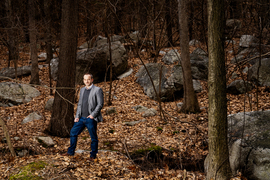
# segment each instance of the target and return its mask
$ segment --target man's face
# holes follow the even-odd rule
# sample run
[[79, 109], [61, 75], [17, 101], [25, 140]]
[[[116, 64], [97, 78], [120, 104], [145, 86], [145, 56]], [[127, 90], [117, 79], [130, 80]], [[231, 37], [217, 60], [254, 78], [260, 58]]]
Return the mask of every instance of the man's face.
[[91, 85], [93, 81], [93, 80], [90, 75], [84, 75], [83, 81], [86, 86], [91, 86]]

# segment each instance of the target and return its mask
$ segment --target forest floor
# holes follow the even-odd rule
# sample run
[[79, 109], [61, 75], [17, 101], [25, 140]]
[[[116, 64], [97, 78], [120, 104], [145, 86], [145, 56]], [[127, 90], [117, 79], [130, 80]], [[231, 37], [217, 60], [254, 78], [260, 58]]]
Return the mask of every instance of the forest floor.
[[[48, 68], [40, 69], [41, 86], [35, 86], [42, 94], [29, 102], [21, 105], [6, 108], [0, 107], [1, 118], [5, 120], [15, 149], [28, 149], [28, 154], [23, 157], [12, 157], [8, 149], [7, 143], [0, 141], [0, 179], [17, 178], [21, 175], [28, 176], [32, 179], [36, 178], [56, 180], [65, 179], [190, 179], [198, 180], [205, 179], [203, 164], [205, 158], [208, 153], [207, 139], [208, 123], [208, 99], [207, 82], [201, 81], [204, 90], [197, 94], [201, 112], [197, 114], [184, 114], [177, 111], [177, 103], [182, 102], [182, 97], [172, 102], [162, 102], [162, 107], [166, 113], [163, 119], [158, 115], [151, 117], [142, 117], [141, 113], [135, 111], [132, 107], [140, 105], [155, 109], [159, 112], [158, 103], [145, 95], [141, 86], [137, 84], [135, 75], [141, 65], [139, 58], [129, 58], [129, 65], [134, 71], [129, 77], [113, 81], [113, 99], [111, 107], [105, 104], [102, 110], [104, 121], [98, 124], [99, 150], [97, 159], [93, 162], [89, 162], [89, 152], [77, 153], [72, 157], [61, 156], [69, 146], [69, 138], [52, 137], [44, 132], [51, 118], [51, 112], [44, 109], [46, 102], [54, 96], [50, 95]], [[257, 92], [256, 88], [247, 95], [227, 95], [228, 100], [228, 114], [246, 111], [262, 110], [269, 109], [269, 91], [264, 87], [259, 87]], [[90, 150], [91, 138], [86, 130], [78, 138], [77, 150]], [[56, 144], [52, 147], [44, 147], [36, 140], [35, 136], [50, 136]], [[37, 120], [21, 125], [22, 120], [32, 112], [37, 112], [43, 116], [42, 120]], [[230, 76], [232, 72], [237, 72], [240, 77], [243, 68], [228, 63], [228, 78], [227, 86], [231, 81]], [[108, 97], [109, 83], [102, 82], [95, 85], [103, 88], [105, 96], [105, 102]], [[127, 126], [123, 122], [135, 121], [143, 119], [147, 120], [132, 126]], [[19, 82], [29, 84], [30, 76], [17, 78]], [[26, 53], [25, 60], [19, 61], [19, 66], [28, 65], [29, 57]], [[105, 110], [115, 106], [117, 113], [108, 115]], [[7, 62], [2, 60], [0, 68], [7, 67]], [[5, 138], [2, 130], [0, 128], [0, 138]], [[161, 146], [162, 155], [157, 153], [150, 153], [159, 151]], [[151, 59], [143, 59], [146, 64]], [[83, 86], [77, 86], [77, 92]], [[15, 141], [13, 137], [19, 137], [19, 140]], [[158, 62], [162, 61], [160, 55]], [[228, 46], [227, 51], [232, 50]], [[231, 59], [230, 54], [226, 58]]]

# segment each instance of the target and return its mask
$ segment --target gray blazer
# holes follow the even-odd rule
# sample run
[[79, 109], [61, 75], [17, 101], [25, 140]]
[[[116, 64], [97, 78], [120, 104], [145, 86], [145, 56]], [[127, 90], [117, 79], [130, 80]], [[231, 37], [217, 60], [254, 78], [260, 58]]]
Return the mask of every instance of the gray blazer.
[[[89, 107], [88, 108], [89, 114], [93, 116], [95, 121], [100, 122], [104, 121], [103, 120], [103, 118], [101, 114], [101, 110], [103, 106], [104, 102], [103, 96], [103, 92], [101, 88], [93, 85], [91, 88], [91, 89], [88, 100]], [[75, 118], [80, 118], [81, 116], [81, 112], [82, 100], [84, 92], [86, 88], [84, 86], [80, 91], [80, 96], [79, 100], [76, 114]]]

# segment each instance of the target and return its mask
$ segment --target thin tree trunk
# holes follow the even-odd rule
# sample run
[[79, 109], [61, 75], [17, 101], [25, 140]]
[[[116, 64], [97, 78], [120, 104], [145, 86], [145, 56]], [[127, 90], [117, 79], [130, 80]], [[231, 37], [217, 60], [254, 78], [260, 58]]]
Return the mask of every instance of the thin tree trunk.
[[14, 150], [13, 145], [12, 145], [10, 137], [9, 132], [5, 124], [5, 123], [1, 118], [0, 116], [0, 127], [1, 125], [6, 139], [7, 141], [8, 146], [13, 157], [14, 156], [15, 158], [16, 154]]
[[180, 110], [181, 112], [188, 113], [188, 112], [195, 113], [200, 111], [200, 109], [195, 91], [194, 91], [192, 78], [191, 71], [191, 67], [189, 51], [189, 47], [188, 26], [188, 16], [186, 10], [187, 12], [187, 0], [178, 0], [179, 21], [180, 31], [180, 37], [181, 57], [181, 64], [183, 73], [184, 85], [184, 95], [183, 104]]
[[31, 53], [30, 57], [32, 65], [31, 74], [30, 84], [39, 84], [39, 73], [38, 64], [37, 47], [37, 42], [36, 44], [37, 38], [36, 39], [37, 34], [37, 30], [35, 26], [35, 5], [34, 0], [30, 0], [28, 1], [29, 13], [29, 24], [30, 42], [30, 47]]
[[166, 0], [166, 13], [165, 17], [166, 21], [166, 27], [168, 42], [167, 46], [169, 46], [167, 47], [173, 46], [172, 33], [172, 19], [171, 15], [172, 17], [171, 8], [172, 10], [171, 2], [172, 4], [171, 0]]
[[52, 116], [49, 125], [47, 129], [50, 134], [61, 137], [68, 137], [74, 122], [74, 111], [75, 89], [75, 81], [76, 63], [75, 65], [77, 46], [77, 37], [78, 29], [77, 31], [78, 19], [78, 0], [62, 0], [62, 10], [61, 31], [60, 54], [58, 75], [57, 80], [57, 88], [64, 87], [66, 89], [57, 89], [55, 95]]
[[[51, 1], [49, 0], [45, 0], [44, 3], [45, 15], [46, 33], [46, 50], [47, 58], [46, 63], [48, 63], [49, 67], [49, 77], [50, 89], [52, 86], [51, 67], [50, 63], [53, 58], [52, 43], [52, 37], [51, 30], [52, 26], [51, 13], [51, 6], [52, 8]], [[51, 88], [50, 91], [50, 95], [54, 94], [53, 93]]]
[[229, 162], [229, 157], [227, 137], [227, 111], [226, 88], [226, 73], [225, 64], [224, 41], [224, 0], [208, 0], [208, 34], [209, 56], [209, 72], [208, 77], [209, 101], [208, 124], [209, 150], [208, 158], [207, 180], [217, 179], [218, 180], [226, 180], [230, 178], [231, 172]]

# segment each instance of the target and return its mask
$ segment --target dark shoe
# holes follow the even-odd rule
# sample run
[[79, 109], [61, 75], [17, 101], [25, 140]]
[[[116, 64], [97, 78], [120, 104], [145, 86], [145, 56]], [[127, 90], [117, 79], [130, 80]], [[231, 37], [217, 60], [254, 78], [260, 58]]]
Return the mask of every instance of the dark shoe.
[[94, 157], [90, 157], [89, 159], [92, 163], [93, 161], [94, 163], [95, 159]]
[[65, 156], [72, 156], [74, 155], [70, 155], [70, 154], [66, 152], [66, 153], [60, 155]]

